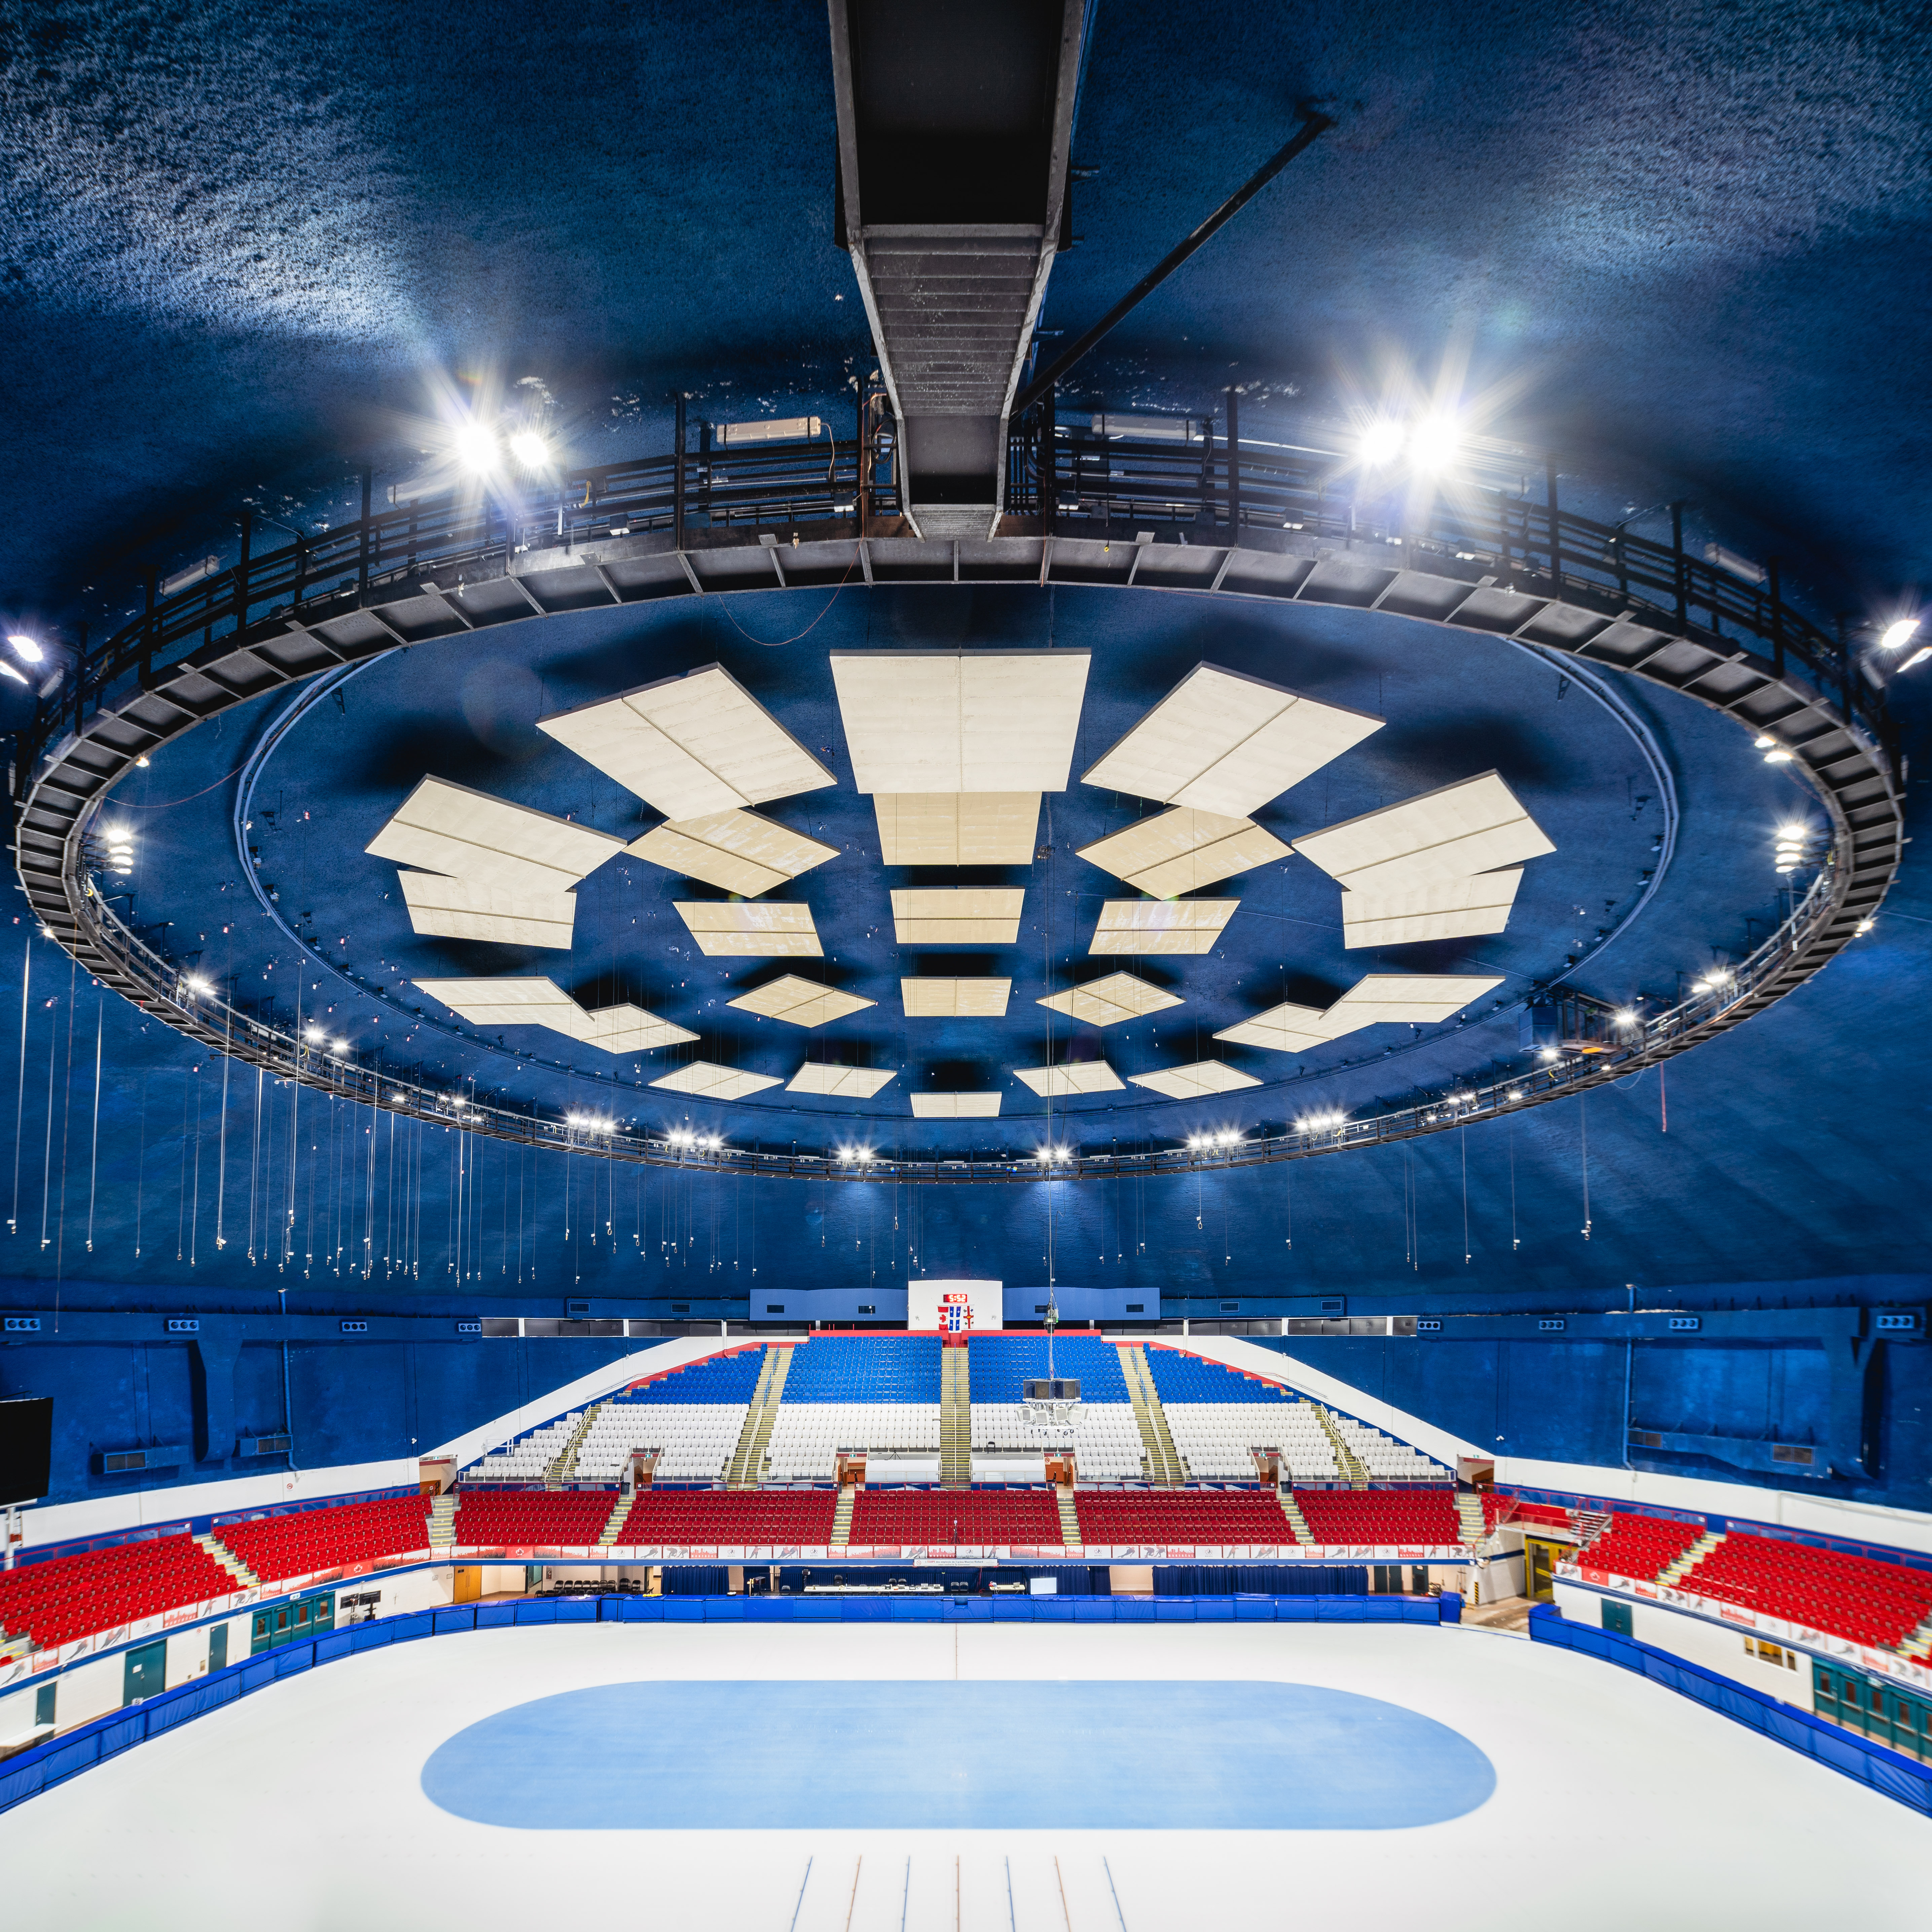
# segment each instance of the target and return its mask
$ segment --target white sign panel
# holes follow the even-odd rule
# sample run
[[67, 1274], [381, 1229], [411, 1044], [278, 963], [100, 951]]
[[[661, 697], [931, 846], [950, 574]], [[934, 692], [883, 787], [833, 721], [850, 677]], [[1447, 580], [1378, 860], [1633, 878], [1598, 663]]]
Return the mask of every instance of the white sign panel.
[[1002, 1283], [998, 1281], [920, 1280], [908, 1282], [908, 1328], [914, 1330], [941, 1330], [955, 1333], [999, 1329], [1002, 1324]]

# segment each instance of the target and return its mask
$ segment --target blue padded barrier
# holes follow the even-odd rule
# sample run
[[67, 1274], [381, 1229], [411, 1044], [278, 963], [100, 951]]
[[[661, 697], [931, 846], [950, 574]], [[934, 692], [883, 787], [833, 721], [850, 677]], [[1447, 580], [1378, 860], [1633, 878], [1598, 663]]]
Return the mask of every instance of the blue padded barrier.
[[1644, 1676], [1907, 1806], [1922, 1816], [1932, 1816], [1932, 1768], [1840, 1726], [1778, 1701], [1726, 1677], [1628, 1636], [1566, 1620], [1553, 1605], [1537, 1605], [1530, 1611], [1529, 1630], [1532, 1640], [1588, 1655]]
[[[1074, 1622], [1143, 1623], [1159, 1621], [1436, 1622], [1439, 1612], [1434, 1600], [1311, 1596], [1141, 1598], [1104, 1596], [1034, 1597], [1015, 1594], [998, 1598], [782, 1597], [610, 1597], [527, 1600], [424, 1611], [358, 1624], [263, 1654], [100, 1718], [0, 1764], [1, 1812], [149, 1738], [316, 1666], [396, 1642], [478, 1629], [599, 1621], [812, 1623]], [[1932, 1771], [1808, 1716], [1771, 1706], [1771, 1716], [1810, 1743], [1794, 1746], [1932, 1813]], [[1670, 1670], [1701, 1678], [1758, 1706], [1769, 1701], [1695, 1667], [1662, 1658]], [[1560, 1643], [1579, 1636], [1634, 1652], [1647, 1647], [1572, 1625], [1553, 1638], [1538, 1629], [1532, 1616], [1532, 1634]], [[1909, 1774], [1914, 1796], [1897, 1787], [1894, 1766]]]

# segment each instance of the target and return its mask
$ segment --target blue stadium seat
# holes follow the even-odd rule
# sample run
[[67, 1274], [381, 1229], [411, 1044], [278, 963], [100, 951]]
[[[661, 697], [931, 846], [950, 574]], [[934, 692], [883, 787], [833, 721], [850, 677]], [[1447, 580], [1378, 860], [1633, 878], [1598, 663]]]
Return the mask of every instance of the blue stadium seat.
[[748, 1402], [754, 1394], [763, 1365], [764, 1349], [761, 1346], [702, 1360], [687, 1367], [672, 1370], [613, 1398], [615, 1401], [656, 1404], [723, 1405]]
[[[1024, 1399], [1024, 1384], [1048, 1377], [1048, 1345], [1044, 1334], [1037, 1336], [1004, 1335], [973, 1337], [969, 1344], [970, 1396], [974, 1403], [1018, 1403]], [[1059, 1378], [1079, 1380], [1083, 1402], [1126, 1403], [1130, 1399], [1115, 1344], [1096, 1337], [1060, 1336], [1053, 1344], [1053, 1374]]]
[[1145, 1353], [1156, 1390], [1162, 1402], [1250, 1404], [1274, 1402], [1292, 1402], [1299, 1399], [1291, 1391], [1197, 1356], [1159, 1346], [1149, 1346]]
[[941, 1344], [936, 1336], [839, 1336], [819, 1335], [794, 1348], [782, 1394], [784, 1403], [938, 1403], [941, 1400]]

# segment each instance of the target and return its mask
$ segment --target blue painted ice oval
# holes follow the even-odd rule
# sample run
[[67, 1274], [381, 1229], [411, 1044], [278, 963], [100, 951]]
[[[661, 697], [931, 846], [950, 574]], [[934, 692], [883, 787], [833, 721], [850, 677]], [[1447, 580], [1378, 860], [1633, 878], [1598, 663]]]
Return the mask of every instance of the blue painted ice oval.
[[425, 1794], [442, 1810], [480, 1823], [527, 1828], [1387, 1829], [1441, 1822], [1472, 1811], [1492, 1795], [1496, 1772], [1485, 1754], [1457, 1731], [1405, 1707], [1336, 1689], [1271, 1682], [626, 1682], [561, 1694], [513, 1707], [458, 1732], [430, 1755], [422, 1776]]

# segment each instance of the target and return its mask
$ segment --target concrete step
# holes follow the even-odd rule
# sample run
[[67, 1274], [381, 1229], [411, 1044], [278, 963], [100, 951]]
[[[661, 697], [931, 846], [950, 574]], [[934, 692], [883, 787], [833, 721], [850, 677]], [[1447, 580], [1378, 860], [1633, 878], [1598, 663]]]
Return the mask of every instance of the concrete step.
[[258, 1587], [262, 1580], [243, 1561], [212, 1534], [201, 1534], [193, 1538], [213, 1559], [227, 1570], [242, 1587]]

